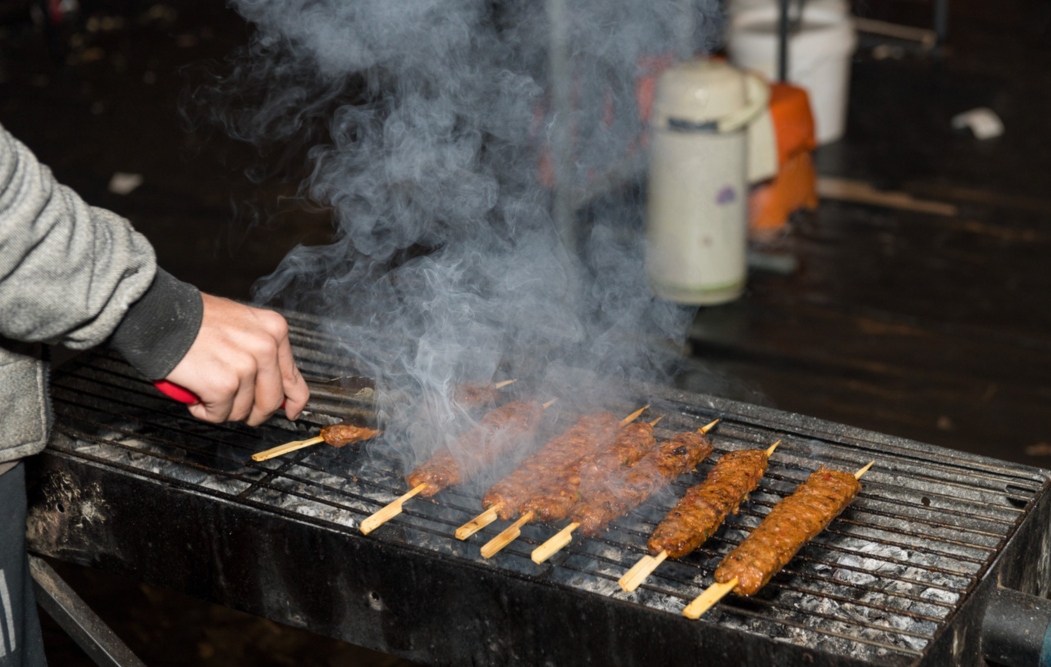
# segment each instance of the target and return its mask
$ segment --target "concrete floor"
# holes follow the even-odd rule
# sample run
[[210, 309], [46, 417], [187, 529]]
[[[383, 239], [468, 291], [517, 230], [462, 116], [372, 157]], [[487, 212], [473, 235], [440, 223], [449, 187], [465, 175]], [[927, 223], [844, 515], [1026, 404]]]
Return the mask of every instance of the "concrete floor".
[[[1037, 0], [984, 3], [968, 0], [953, 3], [949, 47], [942, 58], [914, 55], [878, 60], [862, 49], [855, 60], [847, 137], [817, 152], [819, 171], [954, 205], [956, 215], [941, 216], [842, 202], [825, 202], [815, 215], [802, 216], [772, 250], [794, 256], [801, 267], [790, 275], [756, 272], [745, 299], [729, 306], [702, 310], [690, 334], [694, 357], [681, 385], [955, 448], [1046, 467], [1051, 459], [1051, 385], [1051, 310], [1047, 305], [1051, 243], [1051, 145], [1045, 119], [1051, 102], [1051, 7]], [[253, 281], [271, 271], [293, 245], [324, 243], [332, 231], [324, 213], [306, 211], [294, 200], [303, 162], [294, 153], [276, 167], [282, 146], [263, 156], [214, 129], [188, 127], [180, 112], [185, 95], [245, 39], [247, 28], [235, 14], [216, 3], [188, 1], [169, 6], [131, 3], [84, 4], [86, 21], [58, 41], [73, 48], [58, 54], [16, 10], [0, 9], [0, 122], [29, 145], [56, 174], [90, 202], [124, 214], [155, 244], [162, 266], [211, 293], [248, 299]], [[60, 565], [61, 571], [149, 664], [295, 665], [404, 664], [396, 660], [104, 573]], [[953, 114], [978, 106], [994, 108], [1008, 127], [1004, 137], [983, 142], [948, 126]], [[866, 2], [866, 15], [917, 25], [929, 23], [930, 3], [902, 1]], [[52, 624], [46, 624], [52, 664], [90, 664]], [[113, 194], [107, 187], [115, 172], [141, 174], [143, 184], [128, 195]]]

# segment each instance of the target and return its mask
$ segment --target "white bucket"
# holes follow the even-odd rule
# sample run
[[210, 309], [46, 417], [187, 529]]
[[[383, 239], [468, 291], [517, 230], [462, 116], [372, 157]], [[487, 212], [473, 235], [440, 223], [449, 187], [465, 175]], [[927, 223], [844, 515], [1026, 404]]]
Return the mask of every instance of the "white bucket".
[[[779, 11], [780, 4], [779, 0], [730, 0], [727, 6], [727, 15], [732, 18], [744, 12], [760, 8], [768, 8], [772, 7]], [[804, 7], [815, 8], [831, 11], [843, 16], [848, 16], [850, 12], [850, 3], [846, 0], [806, 0]], [[790, 0], [789, 9], [789, 15], [792, 19], [798, 15], [799, 0]]]
[[[815, 121], [818, 144], [831, 142], [841, 137], [844, 131], [850, 78], [850, 61], [857, 42], [856, 34], [845, 4], [831, 0], [817, 0], [806, 3], [801, 28], [789, 38], [788, 80], [807, 89]], [[748, 2], [732, 12], [729, 31], [728, 50], [732, 62], [740, 67], [757, 71], [774, 80], [778, 73], [778, 41], [779, 13], [778, 4], [767, 1], [763, 4]], [[795, 12], [790, 10], [789, 17], [795, 17]]]

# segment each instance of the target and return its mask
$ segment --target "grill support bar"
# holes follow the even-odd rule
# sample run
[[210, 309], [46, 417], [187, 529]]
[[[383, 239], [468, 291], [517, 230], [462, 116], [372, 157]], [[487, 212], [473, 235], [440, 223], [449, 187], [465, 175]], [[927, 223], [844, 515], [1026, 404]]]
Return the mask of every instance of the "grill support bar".
[[43, 559], [30, 555], [29, 560], [30, 570], [33, 578], [35, 595], [39, 604], [99, 667], [146, 667], [144, 663], [132, 652], [57, 573]]
[[986, 658], [1006, 667], [1051, 667], [1051, 600], [999, 587], [992, 595], [986, 611], [982, 627], [983, 641], [983, 652]]

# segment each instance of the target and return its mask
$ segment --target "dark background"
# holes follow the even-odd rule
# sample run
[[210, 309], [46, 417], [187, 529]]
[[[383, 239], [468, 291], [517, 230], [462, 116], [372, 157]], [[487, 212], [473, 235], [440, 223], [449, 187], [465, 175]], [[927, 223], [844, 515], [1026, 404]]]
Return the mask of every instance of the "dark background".
[[[867, 43], [855, 55], [847, 136], [815, 154], [820, 172], [957, 206], [958, 215], [944, 216], [826, 200], [817, 212], [796, 217], [788, 234], [763, 250], [798, 260], [793, 273], [753, 272], [745, 299], [699, 312], [690, 335], [691, 358], [680, 385], [954, 448], [1044, 467], [1051, 461], [1051, 307], [1051, 130], [1051, 2], [953, 0], [948, 45], [936, 55], [891, 49], [891, 57], [877, 58]], [[294, 148], [273, 146], [264, 154], [180, 113], [185, 96], [225, 68], [228, 54], [245, 41], [249, 29], [235, 13], [216, 2], [141, 3], [87, 1], [61, 24], [31, 20], [31, 3], [0, 1], [0, 121], [89, 202], [125, 214], [154, 244], [163, 267], [209, 292], [247, 300], [253, 281], [272, 270], [293, 245], [324, 243], [333, 229], [324, 210], [313, 210], [295, 197], [305, 162]], [[58, 564], [61, 572], [149, 665], [378, 665], [404, 662], [104, 573]], [[857, 14], [917, 26], [931, 26], [931, 2], [882, 0], [855, 4]], [[954, 114], [981, 106], [993, 108], [1005, 123], [1005, 135], [984, 142], [949, 126]], [[88, 659], [45, 619], [49, 657], [54, 665], [85, 665]], [[127, 196], [106, 189], [114, 172], [142, 174], [143, 184]]]

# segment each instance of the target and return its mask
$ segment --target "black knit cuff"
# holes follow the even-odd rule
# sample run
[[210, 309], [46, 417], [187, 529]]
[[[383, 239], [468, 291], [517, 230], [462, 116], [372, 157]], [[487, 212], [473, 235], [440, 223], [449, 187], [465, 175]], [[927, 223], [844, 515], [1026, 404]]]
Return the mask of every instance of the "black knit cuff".
[[203, 314], [203, 299], [198, 289], [177, 279], [158, 267], [154, 280], [143, 296], [131, 306], [110, 340], [110, 346], [116, 350], [134, 367], [148, 379], [159, 379], [168, 375], [189, 350], [199, 331]]

